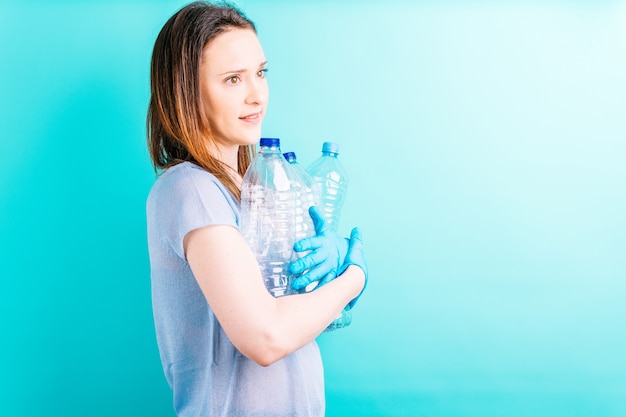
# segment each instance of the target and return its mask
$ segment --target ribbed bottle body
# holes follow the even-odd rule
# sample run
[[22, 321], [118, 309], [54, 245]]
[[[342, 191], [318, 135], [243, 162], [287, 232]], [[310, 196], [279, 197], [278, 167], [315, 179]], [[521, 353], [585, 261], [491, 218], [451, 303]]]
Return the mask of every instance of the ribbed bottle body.
[[297, 215], [298, 196], [302, 187], [297, 177], [288, 163], [280, 153], [279, 142], [269, 142], [270, 146], [263, 146], [269, 143], [262, 140], [260, 150], [244, 176], [242, 185], [240, 219], [240, 231], [255, 254], [267, 289], [275, 298], [293, 293], [288, 265], [294, 258], [293, 246], [297, 237]]
[[[348, 177], [347, 172], [338, 159], [339, 144], [332, 142], [324, 142], [322, 148], [322, 154], [306, 169], [313, 180], [315, 192], [319, 201], [319, 206], [324, 214], [324, 216], [333, 231], [337, 232], [342, 208], [344, 204], [347, 192], [348, 184]], [[327, 327], [326, 332], [346, 327], [351, 324], [352, 316], [351, 312], [347, 310], [343, 310], [331, 324]]]
[[313, 179], [315, 190], [319, 197], [320, 207], [324, 214], [327, 221], [331, 226], [334, 231], [337, 231], [340, 218], [341, 210], [344, 204], [346, 196], [348, 184], [348, 176], [346, 171], [339, 161], [336, 153], [323, 152], [321, 156], [308, 167], [307, 170]]
[[283, 154], [285, 158], [289, 163], [296, 175], [300, 184], [299, 191], [296, 198], [296, 239], [298, 240], [315, 235], [314, 225], [308, 211], [311, 206], [319, 206], [316, 190], [314, 184], [313, 179], [303, 166], [299, 163], [294, 152], [288, 152]]

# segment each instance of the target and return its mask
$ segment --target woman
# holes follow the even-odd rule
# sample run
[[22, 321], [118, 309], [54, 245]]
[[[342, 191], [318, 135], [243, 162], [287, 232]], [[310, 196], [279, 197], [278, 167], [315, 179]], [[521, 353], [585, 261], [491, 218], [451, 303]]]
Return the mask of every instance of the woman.
[[148, 236], [151, 270], [154, 320], [163, 369], [173, 391], [175, 411], [182, 416], [324, 416], [323, 365], [315, 339], [347, 304], [352, 306], [366, 285], [366, 270], [358, 229], [354, 229], [349, 242], [325, 231], [325, 227], [316, 210], [311, 211], [319, 235], [300, 242], [300, 250], [317, 249], [290, 266], [297, 272], [310, 268], [310, 272], [297, 282], [300, 288], [315, 280], [325, 283], [310, 293], [274, 298], [266, 290], [254, 255], [238, 231], [240, 186], [259, 139], [268, 99], [266, 60], [253, 23], [234, 7], [197, 2], [181, 9], [168, 20], [157, 37], [151, 62], [151, 97], [148, 112], [148, 144], [155, 169], [162, 172], [150, 192], [147, 203]]

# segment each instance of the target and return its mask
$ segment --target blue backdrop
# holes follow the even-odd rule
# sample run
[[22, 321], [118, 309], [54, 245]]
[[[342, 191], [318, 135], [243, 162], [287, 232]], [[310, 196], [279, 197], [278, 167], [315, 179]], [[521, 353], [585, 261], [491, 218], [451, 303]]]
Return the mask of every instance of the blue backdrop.
[[[239, 4], [257, 24], [269, 63], [270, 105], [263, 135], [281, 137], [284, 151], [294, 150], [305, 165], [317, 158], [323, 140], [338, 141], [342, 148], [340, 157], [352, 178], [340, 229], [346, 234], [354, 224], [363, 228], [371, 280], [348, 329], [320, 336], [327, 378], [327, 416], [626, 416], [626, 219], [626, 1], [384, 1], [304, 2], [240, 0]], [[153, 176], [146, 149], [144, 129], [151, 47], [162, 24], [184, 1], [88, 1], [27, 2], [0, 1], [0, 322], [0, 416], [172, 416], [171, 397], [160, 367], [152, 321], [144, 207]]]

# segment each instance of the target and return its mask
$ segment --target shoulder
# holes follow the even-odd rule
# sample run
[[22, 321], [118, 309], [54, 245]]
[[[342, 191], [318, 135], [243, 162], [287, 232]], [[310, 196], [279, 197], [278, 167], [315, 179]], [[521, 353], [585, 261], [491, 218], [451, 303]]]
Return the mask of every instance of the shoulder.
[[146, 207], [147, 220], [149, 233], [159, 237], [159, 239], [173, 246], [177, 254], [183, 257], [182, 243], [184, 236], [190, 231], [210, 225], [228, 225], [237, 227], [239, 220], [239, 203], [215, 176], [194, 164], [186, 162], [169, 168], [157, 179], [148, 196]]
[[233, 196], [213, 174], [190, 162], [184, 162], [167, 169], [155, 182], [148, 196], [147, 207], [149, 212], [173, 212], [182, 215], [186, 213], [211, 213], [222, 221], [226, 221], [225, 216], [230, 224], [235, 223], [239, 207], [237, 200]]
[[151, 190], [151, 194], [163, 193], [169, 195], [176, 194], [187, 191], [188, 188], [208, 188], [221, 190], [225, 189], [219, 180], [212, 174], [192, 163], [188, 162], [184, 162], [169, 168], [160, 175], [157, 179]]
[[169, 201], [183, 201], [197, 196], [201, 196], [205, 199], [216, 200], [224, 200], [231, 206], [237, 206], [236, 200], [227, 188], [212, 174], [197, 165], [190, 162], [184, 162], [169, 168], [159, 176], [152, 187], [148, 196], [148, 205], [152, 201], [156, 202], [164, 200]]

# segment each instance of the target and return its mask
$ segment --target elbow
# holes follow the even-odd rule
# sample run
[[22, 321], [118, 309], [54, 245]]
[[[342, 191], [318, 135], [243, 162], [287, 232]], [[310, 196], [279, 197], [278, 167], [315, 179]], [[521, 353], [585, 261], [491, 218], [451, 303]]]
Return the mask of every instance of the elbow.
[[256, 356], [250, 358], [250, 359], [260, 366], [263, 367], [268, 367], [272, 365], [282, 358], [280, 357], [269, 355], [258, 355]]
[[257, 364], [263, 367], [267, 367], [275, 363], [291, 353], [291, 352], [284, 338], [280, 337], [275, 331], [269, 330], [256, 336], [246, 344], [245, 348], [241, 350], [242, 354]]

